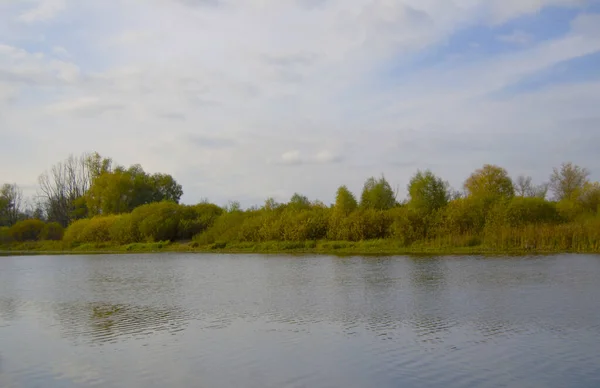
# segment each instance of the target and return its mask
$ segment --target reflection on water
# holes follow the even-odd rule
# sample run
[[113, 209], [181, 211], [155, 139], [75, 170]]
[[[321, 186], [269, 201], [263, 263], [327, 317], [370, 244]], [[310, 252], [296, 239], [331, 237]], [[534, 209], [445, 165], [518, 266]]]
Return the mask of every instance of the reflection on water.
[[62, 327], [64, 335], [73, 338], [85, 337], [91, 341], [99, 344], [129, 337], [141, 338], [163, 331], [173, 334], [183, 330], [187, 324], [188, 314], [184, 309], [173, 307], [155, 307], [120, 304], [113, 304], [98, 302], [91, 303], [72, 303], [55, 305], [55, 312]]
[[600, 387], [600, 257], [591, 256], [565, 256], [487, 259], [475, 257], [421, 258], [400, 257], [360, 258], [271, 256], [166, 255], [35, 257], [0, 257], [0, 387], [68, 387], [72, 386], [135, 387], [239, 386], [250, 387], [488, 387], [507, 386], [530, 387]]

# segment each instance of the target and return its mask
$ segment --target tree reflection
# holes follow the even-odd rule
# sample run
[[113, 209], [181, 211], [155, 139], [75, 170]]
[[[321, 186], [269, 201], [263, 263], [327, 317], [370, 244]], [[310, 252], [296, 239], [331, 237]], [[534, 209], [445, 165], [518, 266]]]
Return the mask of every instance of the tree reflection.
[[147, 306], [95, 302], [93, 303], [77, 303], [61, 304], [56, 307], [56, 313], [63, 329], [64, 335], [77, 340], [83, 337], [94, 343], [100, 344], [117, 340], [136, 339], [161, 332], [174, 334], [185, 329], [189, 321], [189, 313], [179, 307]]

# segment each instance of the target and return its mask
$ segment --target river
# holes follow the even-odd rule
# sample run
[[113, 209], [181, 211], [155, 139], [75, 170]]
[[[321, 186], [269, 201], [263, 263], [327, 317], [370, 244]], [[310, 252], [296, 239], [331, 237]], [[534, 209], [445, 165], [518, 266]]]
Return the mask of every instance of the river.
[[0, 257], [0, 387], [43, 387], [355, 387], [600, 387], [600, 255], [565, 255], [518, 257], [354, 257], [255, 255], [143, 254], [135, 255], [45, 256]]

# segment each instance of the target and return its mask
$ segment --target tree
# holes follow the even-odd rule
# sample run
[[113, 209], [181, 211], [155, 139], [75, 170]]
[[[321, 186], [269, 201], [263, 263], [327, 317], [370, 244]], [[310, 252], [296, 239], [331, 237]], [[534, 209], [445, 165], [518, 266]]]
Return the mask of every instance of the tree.
[[150, 176], [149, 179], [153, 194], [152, 202], [169, 201], [179, 203], [180, 199], [183, 194], [182, 186], [176, 182], [172, 175], [157, 173]]
[[93, 183], [86, 195], [86, 205], [91, 215], [98, 215], [119, 214], [133, 210], [134, 194], [135, 196], [134, 184], [130, 174], [126, 171], [117, 169], [113, 172], [104, 172], [94, 179]]
[[0, 226], [13, 226], [21, 217], [23, 202], [23, 191], [15, 184], [4, 184], [0, 190]]
[[498, 166], [486, 164], [482, 168], [475, 171], [464, 183], [464, 187], [469, 196], [485, 199], [495, 200], [503, 198], [510, 198], [514, 196], [514, 189], [512, 181], [505, 169]]
[[294, 193], [289, 202], [287, 207], [292, 210], [298, 211], [301, 210], [306, 210], [310, 208], [311, 206], [310, 200], [305, 196], [298, 193]]
[[336, 195], [336, 201], [334, 207], [335, 212], [339, 214], [348, 215], [354, 211], [358, 208], [358, 204], [356, 199], [353, 193], [345, 186], [342, 186], [338, 188]]
[[590, 174], [589, 170], [586, 169], [573, 164], [570, 162], [562, 164], [560, 168], [554, 168], [550, 178], [550, 182], [549, 186], [553, 193], [556, 200], [558, 201], [571, 198], [588, 183], [588, 178]]
[[412, 178], [408, 186], [408, 190], [410, 198], [409, 205], [412, 209], [425, 214], [429, 214], [447, 205], [450, 197], [449, 187], [448, 183], [437, 177], [429, 170], [422, 172], [419, 170]]
[[600, 211], [600, 183], [598, 182], [590, 183], [592, 182], [587, 182], [579, 192], [578, 190], [578, 199], [581, 204], [582, 208], [586, 211], [592, 213], [596, 213]]
[[547, 194], [548, 188], [548, 184], [544, 183], [536, 186], [532, 182], [532, 178], [529, 176], [519, 175], [513, 184], [515, 191], [515, 195], [519, 197], [540, 198], [545, 198]]
[[178, 203], [180, 198], [183, 193], [181, 185], [176, 182], [172, 176], [165, 174], [147, 175], [138, 163], [127, 169], [118, 165], [113, 171], [105, 171], [95, 177], [85, 197], [85, 204], [91, 215], [106, 214], [117, 214], [131, 211], [141, 205], [164, 201]]
[[390, 185], [387, 181], [384, 176], [379, 179], [372, 177], [365, 182], [361, 196], [361, 207], [367, 209], [383, 210], [393, 208], [396, 204], [396, 196]]
[[75, 207], [75, 201], [85, 195], [91, 185], [93, 180], [103, 168], [110, 168], [110, 159], [103, 159], [96, 153], [93, 154], [84, 154], [79, 157], [69, 156], [67, 159], [52, 166], [50, 170], [43, 173], [38, 179], [40, 187], [40, 191], [39, 198], [43, 201], [47, 217], [49, 221], [55, 221], [66, 227], [73, 220], [78, 218], [88, 216]]

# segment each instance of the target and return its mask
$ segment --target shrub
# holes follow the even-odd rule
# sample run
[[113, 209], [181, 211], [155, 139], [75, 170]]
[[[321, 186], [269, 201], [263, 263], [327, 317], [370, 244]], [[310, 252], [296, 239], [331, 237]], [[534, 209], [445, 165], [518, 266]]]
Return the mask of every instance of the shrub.
[[149, 242], [156, 241], [171, 241], [175, 240], [177, 236], [178, 228], [181, 217], [181, 206], [172, 202], [160, 202], [158, 203], [153, 203], [141, 206], [137, 208], [131, 213], [132, 221], [139, 234], [140, 241], [145, 241]]
[[50, 240], [57, 241], [62, 240], [65, 230], [59, 223], [56, 222], [46, 223], [41, 233], [40, 238], [42, 240]]
[[0, 227], [0, 244], [7, 244], [12, 242], [14, 240], [13, 239], [10, 233], [10, 228], [8, 227]]
[[541, 198], [532, 198], [516, 197], [510, 202], [506, 210], [506, 220], [510, 226], [520, 226], [529, 224], [554, 223], [560, 219], [560, 216], [557, 210], [556, 204], [553, 203]]
[[79, 243], [82, 242], [82, 235], [84, 230], [91, 220], [89, 219], [82, 219], [74, 222], [69, 225], [66, 229], [64, 233], [63, 240], [70, 242], [75, 242]]
[[131, 214], [122, 214], [116, 217], [109, 229], [110, 240], [122, 245], [137, 242], [139, 241], [138, 232], [136, 226], [133, 221]]
[[14, 240], [19, 242], [30, 241], [39, 241], [45, 226], [45, 224], [43, 221], [36, 219], [29, 219], [27, 220], [19, 221], [10, 228], [9, 233]]
[[90, 219], [81, 232], [78, 242], [91, 243], [111, 242], [111, 236], [110, 231], [114, 223], [118, 220], [119, 216], [117, 215], [111, 215], [109, 216], [97, 216]]

